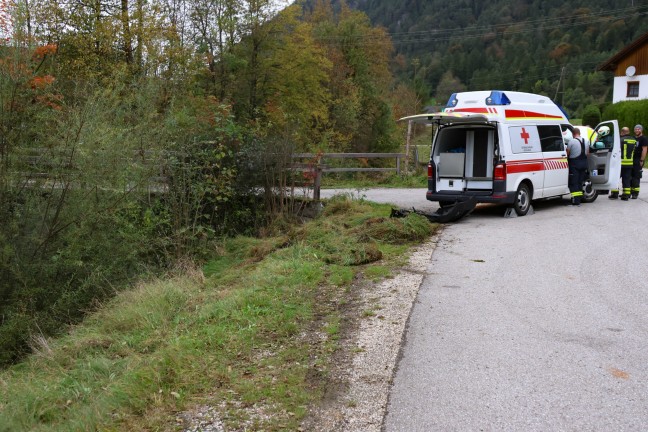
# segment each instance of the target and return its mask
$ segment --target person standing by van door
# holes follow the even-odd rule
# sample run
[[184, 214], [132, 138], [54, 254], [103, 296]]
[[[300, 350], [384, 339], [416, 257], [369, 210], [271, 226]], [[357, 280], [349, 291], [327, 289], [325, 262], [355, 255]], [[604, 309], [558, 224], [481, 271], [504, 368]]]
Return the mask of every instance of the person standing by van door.
[[621, 169], [622, 191], [621, 200], [627, 201], [631, 194], [631, 183], [633, 176], [634, 168], [633, 163], [634, 165], [633, 156], [635, 151], [637, 140], [632, 136], [630, 136], [630, 131], [628, 127], [623, 127], [621, 130], [621, 147], [622, 151], [621, 162]]
[[587, 150], [589, 143], [586, 146], [585, 139], [581, 137], [579, 128], [574, 128], [573, 133], [573, 138], [568, 142], [567, 149], [569, 172], [569, 177], [568, 184], [571, 196], [571, 205], [580, 206], [582, 195], [583, 197], [583, 184], [585, 180], [587, 168]]
[[642, 170], [648, 148], [648, 139], [643, 134], [643, 127], [641, 124], [637, 124], [634, 128], [635, 138], [637, 141], [634, 153], [632, 178], [631, 183], [631, 199], [637, 199], [640, 189], [640, 180], [642, 177]]

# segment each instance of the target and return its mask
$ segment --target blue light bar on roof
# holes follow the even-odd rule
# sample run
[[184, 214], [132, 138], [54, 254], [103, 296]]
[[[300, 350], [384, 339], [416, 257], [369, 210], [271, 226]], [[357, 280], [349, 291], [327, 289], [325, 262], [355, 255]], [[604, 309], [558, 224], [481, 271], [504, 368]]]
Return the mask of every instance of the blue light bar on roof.
[[561, 111], [568, 120], [570, 118], [566, 110], [560, 105], [556, 104]]
[[448, 101], [446, 106], [449, 107], [454, 107], [457, 105], [458, 101], [457, 97], [457, 93], [453, 93], [450, 97]]
[[486, 99], [486, 105], [509, 105], [512, 103], [511, 102], [504, 92], [500, 91], [492, 91], [490, 95]]

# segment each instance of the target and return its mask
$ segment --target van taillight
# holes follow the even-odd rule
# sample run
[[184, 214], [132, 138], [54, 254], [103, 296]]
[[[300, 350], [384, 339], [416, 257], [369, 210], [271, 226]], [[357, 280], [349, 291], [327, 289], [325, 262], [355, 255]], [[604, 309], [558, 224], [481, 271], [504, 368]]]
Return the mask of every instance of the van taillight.
[[433, 179], [434, 177], [434, 169], [432, 164], [428, 164], [428, 179]]
[[494, 180], [506, 180], [506, 168], [505, 163], [500, 163], [494, 167]]

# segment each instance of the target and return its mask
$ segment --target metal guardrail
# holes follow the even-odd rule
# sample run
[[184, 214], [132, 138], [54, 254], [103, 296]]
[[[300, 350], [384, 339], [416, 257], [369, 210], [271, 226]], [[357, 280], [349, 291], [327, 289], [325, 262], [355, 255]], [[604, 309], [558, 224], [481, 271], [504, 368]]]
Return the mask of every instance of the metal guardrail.
[[[305, 171], [314, 171], [313, 199], [319, 202], [320, 196], [322, 176], [324, 173], [345, 172], [382, 172], [395, 171], [400, 174], [401, 161], [406, 155], [402, 153], [296, 153], [292, 155], [292, 159], [310, 159], [314, 161], [306, 164], [302, 163], [297, 163], [292, 165], [291, 169]], [[330, 167], [323, 163], [325, 159], [370, 159], [373, 158], [396, 158], [396, 168], [390, 168], [354, 167]]]

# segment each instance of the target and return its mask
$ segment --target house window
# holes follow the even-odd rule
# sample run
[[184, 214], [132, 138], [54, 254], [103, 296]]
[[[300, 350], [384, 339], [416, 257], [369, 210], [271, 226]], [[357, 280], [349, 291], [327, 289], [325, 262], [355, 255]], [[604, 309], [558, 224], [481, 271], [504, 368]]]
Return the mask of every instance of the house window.
[[627, 97], [638, 97], [639, 95], [639, 82], [628, 82], [627, 85]]

